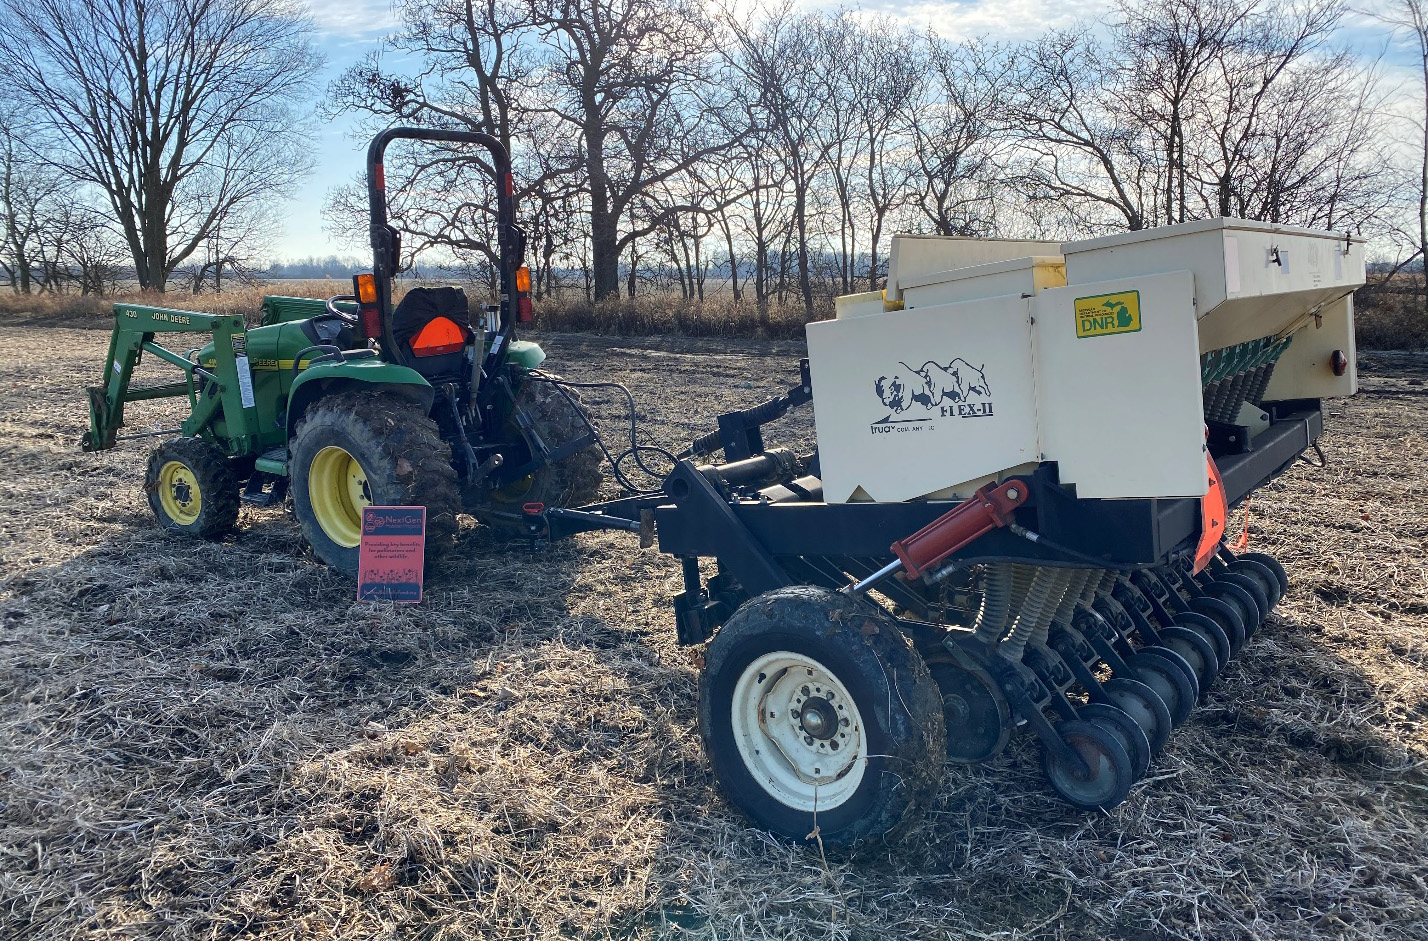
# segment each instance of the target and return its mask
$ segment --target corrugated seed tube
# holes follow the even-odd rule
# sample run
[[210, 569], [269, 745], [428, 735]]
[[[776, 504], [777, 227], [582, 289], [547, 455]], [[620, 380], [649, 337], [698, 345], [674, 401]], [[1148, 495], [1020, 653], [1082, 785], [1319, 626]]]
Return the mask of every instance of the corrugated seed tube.
[[996, 642], [1006, 631], [1012, 603], [1013, 585], [1012, 565], [1008, 563], [994, 563], [986, 566], [984, 570], [982, 602], [978, 612], [973, 633], [976, 638], [988, 643]]

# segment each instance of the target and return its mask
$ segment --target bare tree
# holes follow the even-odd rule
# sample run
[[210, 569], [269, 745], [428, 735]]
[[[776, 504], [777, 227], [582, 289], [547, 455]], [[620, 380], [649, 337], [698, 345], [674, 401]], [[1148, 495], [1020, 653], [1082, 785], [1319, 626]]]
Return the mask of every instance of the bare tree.
[[[363, 62], [332, 87], [333, 105], [365, 114], [370, 131], [396, 122], [483, 129], [511, 143], [537, 293], [556, 290], [564, 273], [593, 300], [656, 286], [700, 300], [726, 266], [734, 299], [751, 294], [767, 327], [770, 305], [790, 302], [811, 318], [817, 296], [881, 283], [887, 232], [911, 229], [950, 234], [1056, 234], [1142, 227], [1217, 214], [1337, 226], [1364, 224], [1392, 197], [1391, 175], [1374, 153], [1374, 125], [1381, 97], [1373, 70], [1331, 44], [1342, 0], [1302, 0], [1276, 8], [1261, 0], [1128, 0], [1108, 22], [1046, 33], [1020, 45], [948, 41], [844, 10], [804, 12], [787, 3], [723, 11], [715, 27], [695, 0], [403, 0], [403, 26], [390, 43], [406, 57]], [[493, 220], [480, 155], [440, 150], [430, 154], [398, 153], [388, 165], [389, 190], [411, 261], [424, 252], [488, 278]], [[362, 190], [354, 185], [332, 202], [340, 228], [361, 232]]]
[[854, 227], [868, 229], [866, 282], [869, 290], [878, 288], [880, 247], [890, 215], [911, 200], [912, 185], [917, 173], [915, 161], [907, 159], [907, 145], [922, 118], [921, 106], [924, 101], [928, 55], [928, 41], [882, 17], [869, 23], [859, 44], [860, 54], [857, 61], [857, 112], [859, 131], [867, 143], [859, 171], [861, 219], [854, 220]]
[[[1244, 20], [1248, 35], [1226, 44], [1214, 54], [1214, 69], [1201, 92], [1203, 117], [1200, 129], [1204, 183], [1212, 190], [1209, 212], [1220, 215], [1242, 215], [1286, 222], [1285, 199], [1296, 186], [1286, 149], [1311, 150], [1339, 118], [1345, 94], [1349, 109], [1362, 103], [1355, 89], [1366, 77], [1351, 54], [1327, 46], [1345, 10], [1339, 0], [1312, 0], [1298, 6], [1247, 13]], [[1303, 179], [1296, 188], [1310, 185]]]
[[184, 279], [191, 293], [198, 294], [208, 291], [219, 293], [224, 290], [225, 280], [251, 284], [256, 282], [257, 250], [268, 242], [277, 225], [277, 219], [260, 204], [244, 207], [244, 212], [232, 212], [214, 226], [197, 250], [174, 273]]
[[1054, 33], [1026, 44], [1016, 55], [1018, 77], [1009, 126], [1029, 164], [1032, 190], [1069, 208], [1076, 223], [1089, 229], [1118, 223], [1132, 229], [1215, 214], [1311, 225], [1362, 225], [1392, 199], [1392, 183], [1375, 151], [1373, 127], [1380, 96], [1375, 71], [1350, 52], [1333, 48], [1333, 38], [1344, 11], [1340, 0], [1313, 0], [1274, 8], [1257, 0], [1146, 0], [1122, 6], [1103, 43], [1089, 32]]
[[[1204, 213], [1330, 228], [1360, 228], [1374, 219], [1396, 196], [1396, 180], [1381, 157], [1382, 103], [1375, 76], [1349, 53], [1315, 54], [1280, 71], [1277, 66], [1280, 53], [1274, 52], [1225, 81], [1223, 117], [1205, 131], [1207, 152], [1198, 171]], [[1273, 69], [1275, 80], [1266, 84], [1263, 75]]]
[[[792, 227], [787, 168], [781, 157], [781, 137], [770, 126], [760, 102], [759, 91], [737, 70], [731, 82], [730, 102], [717, 114], [722, 132], [733, 144], [722, 156], [720, 174], [742, 184], [742, 193], [718, 215], [731, 260], [736, 255], [735, 245], [744, 245], [743, 255], [749, 259], [744, 289], [752, 290], [761, 328], [767, 328], [777, 280], [776, 246], [784, 242]], [[731, 261], [731, 279], [743, 268], [743, 264]], [[741, 289], [735, 288], [736, 300]]]
[[[554, 240], [551, 228], [545, 224], [553, 207], [568, 203], [571, 186], [567, 169], [553, 152], [561, 143], [546, 136], [544, 124], [523, 101], [539, 62], [539, 37], [534, 30], [530, 3], [505, 0], [410, 0], [399, 7], [402, 27], [386, 40], [390, 48], [419, 63], [414, 74], [387, 70], [380, 55], [373, 53], [344, 73], [329, 89], [329, 107], [336, 112], [353, 112], [365, 117], [363, 131], [371, 133], [394, 124], [445, 127], [489, 133], [504, 144], [516, 160], [517, 195], [525, 224], [534, 228], [537, 244]], [[405, 261], [410, 266], [422, 252], [437, 248], [474, 271], [493, 271], [497, 258], [492, 168], [485, 152], [472, 147], [427, 145], [417, 148], [395, 148], [386, 156], [391, 219], [402, 233]], [[364, 242], [366, 235], [366, 182], [361, 179], [332, 193], [327, 214], [334, 229]], [[553, 256], [555, 246], [541, 246]]]
[[[375, 56], [347, 74], [331, 89], [334, 107], [367, 113], [379, 124], [399, 121], [485, 130], [506, 142], [515, 156], [520, 202], [549, 286], [557, 253], [588, 254], [591, 294], [598, 300], [618, 293], [621, 256], [688, 206], [664, 206], [657, 197], [666, 182], [729, 145], [713, 133], [711, 96], [719, 86], [705, 80], [710, 61], [708, 26], [697, 3], [665, 0], [413, 0], [401, 5], [404, 27], [390, 40], [395, 47], [419, 57], [420, 69], [414, 77], [384, 72]], [[436, 157], [398, 157], [388, 175], [394, 217], [407, 233], [410, 255], [430, 247], [493, 255], [491, 208], [480, 155], [439, 150]], [[571, 207], [578, 204], [590, 221], [583, 237], [574, 239], [567, 223]], [[334, 216], [355, 203], [359, 193], [336, 196]]]
[[227, 215], [247, 204], [281, 195], [310, 165], [295, 126], [294, 111], [321, 62], [310, 42], [311, 27], [292, 0], [0, 0], [0, 73], [31, 107], [35, 120], [69, 151], [62, 165], [76, 182], [94, 186], [106, 196], [130, 251], [140, 287], [162, 291], [175, 267], [197, 250]]
[[95, 208], [71, 205], [64, 210], [59, 219], [62, 236], [58, 246], [69, 278], [77, 285], [82, 294], [100, 296], [114, 292], [126, 265], [128, 252], [112, 221], [106, 218], [103, 212]]
[[1029, 160], [1028, 182], [1033, 186], [1033, 196], [1065, 203], [1070, 210], [1080, 207], [1075, 220], [1086, 226], [1116, 224], [1135, 231], [1155, 222], [1160, 166], [1144, 134], [1140, 108], [1109, 55], [1088, 29], [1052, 32], [1023, 46], [1015, 55], [1015, 77], [1006, 113]]
[[729, 14], [729, 26], [736, 43], [733, 62], [741, 81], [748, 84], [755, 126], [767, 130], [766, 142], [777, 145], [769, 152], [778, 156], [792, 197], [792, 248], [796, 266], [799, 293], [806, 317], [813, 316], [813, 294], [810, 249], [813, 216], [817, 208], [815, 186], [827, 158], [828, 136], [819, 134], [824, 114], [823, 86], [817, 78], [820, 64], [817, 15], [795, 14], [789, 4], [766, 13], [764, 19], [752, 27]]
[[863, 132], [865, 111], [862, 102], [874, 80], [867, 58], [865, 29], [848, 14], [807, 17], [804, 22], [810, 35], [812, 55], [809, 60], [814, 94], [820, 105], [810, 129], [815, 152], [823, 157], [816, 170], [815, 185], [821, 184], [827, 204], [824, 212], [836, 218], [836, 229], [828, 232], [835, 263], [839, 294], [853, 291], [861, 220], [854, 217], [863, 207], [855, 205], [855, 190], [859, 181], [859, 171], [872, 147], [885, 145], [884, 141], [873, 141]]
[[38, 267], [42, 284], [48, 280], [45, 258], [46, 242], [52, 242], [57, 219], [72, 200], [61, 173], [46, 159], [44, 142], [25, 135], [22, 127], [24, 110], [16, 106], [6, 106], [0, 113], [0, 248], [3, 252], [3, 268], [14, 291], [24, 294], [32, 293]]
[[725, 150], [729, 143], [717, 134], [709, 113], [717, 108], [718, 85], [705, 81], [710, 64], [711, 28], [695, 0], [534, 0], [535, 23], [549, 51], [545, 66], [552, 99], [541, 111], [558, 121], [578, 143], [578, 158], [588, 192], [593, 286], [596, 301], [616, 294], [619, 284], [619, 259], [628, 244], [662, 226], [667, 215], [685, 207], [664, 206], [621, 231], [620, 224], [641, 201], [649, 208], [655, 189], [690, 166]]
[[927, 62], [930, 75], [924, 99], [916, 104], [918, 113], [910, 125], [915, 163], [910, 169], [910, 199], [938, 235], [986, 235], [995, 231], [993, 191], [1017, 188], [1019, 181], [1011, 170], [1014, 163], [1002, 127], [1011, 85], [1011, 60], [1004, 49], [981, 41], [956, 44], [930, 38]]
[[1418, 93], [1423, 112], [1418, 125], [1417, 172], [1416, 185], [1417, 207], [1416, 230], [1417, 240], [1415, 256], [1428, 259], [1428, 3], [1423, 0], [1397, 0], [1389, 12], [1382, 15], [1382, 20], [1395, 29], [1400, 38], [1404, 38], [1415, 54], [1420, 84]]
[[1259, 23], [1254, 16], [1262, 0], [1119, 0], [1118, 21], [1113, 24], [1114, 45], [1109, 51], [1121, 68], [1128, 89], [1139, 106], [1134, 112], [1162, 150], [1162, 188], [1158, 195], [1157, 219], [1166, 222], [1185, 222], [1190, 216], [1187, 203], [1190, 156], [1187, 152], [1187, 125], [1196, 118], [1195, 108], [1203, 102], [1206, 82], [1236, 50], [1248, 46]]

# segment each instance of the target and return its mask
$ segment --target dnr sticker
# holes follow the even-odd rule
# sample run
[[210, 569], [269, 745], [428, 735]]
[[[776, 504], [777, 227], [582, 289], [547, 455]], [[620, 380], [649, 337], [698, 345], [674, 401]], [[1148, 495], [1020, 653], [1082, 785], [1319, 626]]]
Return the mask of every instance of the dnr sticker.
[[1134, 290], [1117, 293], [1078, 298], [1074, 302], [1076, 325], [1076, 335], [1079, 339], [1141, 331], [1141, 325], [1139, 292]]

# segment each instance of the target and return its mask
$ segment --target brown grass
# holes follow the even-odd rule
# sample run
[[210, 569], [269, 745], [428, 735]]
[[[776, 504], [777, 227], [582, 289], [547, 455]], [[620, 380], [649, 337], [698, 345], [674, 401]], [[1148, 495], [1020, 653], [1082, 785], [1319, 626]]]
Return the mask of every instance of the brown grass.
[[264, 296], [275, 294], [289, 296], [324, 298], [352, 291], [348, 281], [314, 279], [303, 281], [283, 281], [264, 286], [243, 286], [215, 294], [193, 294], [175, 287], [164, 293], [125, 291], [113, 296], [99, 297], [71, 293], [21, 295], [0, 291], [0, 323], [41, 324], [79, 326], [110, 326], [114, 303], [124, 302], [229, 315], [239, 313], [255, 321]]
[[[717, 794], [693, 726], [696, 655], [675, 645], [669, 599], [681, 585], [677, 565], [620, 534], [589, 534], [534, 554], [471, 526], [415, 608], [353, 602], [351, 586], [310, 559], [283, 510], [245, 510], [240, 532], [216, 545], [165, 536], [154, 526], [140, 489], [145, 444], [84, 456], [75, 445], [85, 421], [82, 388], [100, 374], [105, 336], [101, 331], [0, 327], [0, 373], [0, 692], [0, 936], [7, 939], [244, 938], [1170, 939], [1428, 938], [1428, 573], [1427, 358], [1407, 354], [1364, 357], [1361, 396], [1329, 407], [1328, 468], [1299, 466], [1252, 501], [1253, 544], [1285, 560], [1292, 592], [1122, 806], [1109, 814], [1075, 813], [1048, 793], [1027, 735], [988, 766], [950, 769], [934, 811], [907, 843], [857, 862], [823, 860], [756, 831]], [[547, 336], [551, 366], [576, 379], [610, 376], [633, 384], [650, 436], [669, 446], [707, 429], [715, 411], [758, 400], [794, 381], [799, 345], [664, 340], [632, 346], [592, 337]], [[614, 399], [594, 399], [597, 418], [615, 435], [622, 415]], [[769, 440], [808, 439], [803, 414]]]
[[1407, 291], [1422, 291], [1422, 277], [1402, 275], [1395, 278], [1392, 285], [1373, 285], [1356, 293], [1355, 321], [1358, 345], [1366, 349], [1393, 350], [1428, 350], [1428, 317], [1421, 294], [1407, 293], [1390, 293], [1382, 288]]
[[[542, 331], [592, 333], [620, 336], [671, 336], [800, 339], [808, 319], [801, 307], [775, 305], [762, 314], [752, 302], [735, 303], [728, 295], [719, 295], [702, 302], [687, 301], [671, 296], [647, 296], [595, 304], [571, 293], [534, 302], [535, 328]], [[133, 292], [103, 298], [73, 294], [38, 294], [26, 296], [0, 292], [0, 323], [84, 326], [107, 326], [112, 318], [112, 306], [118, 301], [223, 314], [244, 314], [254, 323], [265, 294], [324, 298], [352, 290], [348, 282], [335, 280], [279, 281], [264, 286], [242, 287], [216, 294], [195, 295], [177, 289], [161, 294]], [[832, 316], [832, 298], [820, 298], [815, 306], [814, 320]], [[467, 292], [474, 303], [483, 298], [482, 287], [467, 285]], [[397, 287], [398, 300], [405, 288]]]
[[773, 305], [761, 313], [756, 304], [748, 301], [735, 302], [730, 295], [719, 295], [702, 302], [681, 299], [673, 296], [645, 296], [593, 304], [581, 298], [549, 298], [535, 305], [535, 327], [541, 330], [557, 332], [596, 333], [620, 336], [666, 336], [787, 339], [802, 340], [807, 322], [833, 316], [832, 297], [816, 299], [813, 317], [809, 318], [801, 305]]
[[[535, 301], [535, 329], [550, 332], [602, 334], [625, 337], [670, 336], [802, 340], [807, 322], [833, 316], [832, 297], [816, 297], [813, 318], [808, 318], [801, 305], [773, 305], [763, 313], [750, 301], [735, 302], [722, 292], [701, 303], [672, 296], [643, 296], [594, 304], [571, 292]], [[0, 323], [108, 327], [116, 300], [224, 314], [244, 314], [254, 323], [264, 295], [272, 294], [323, 298], [352, 290], [345, 280], [284, 281], [199, 296], [176, 289], [162, 295], [130, 293], [108, 298], [45, 294], [24, 296], [0, 292]], [[1428, 318], [1419, 295], [1383, 292], [1369, 287], [1356, 294], [1357, 343], [1364, 349], [1393, 350], [1428, 350]], [[1395, 279], [1395, 288], [1422, 283], [1402, 275]], [[473, 303], [482, 296], [482, 288], [466, 286]]]

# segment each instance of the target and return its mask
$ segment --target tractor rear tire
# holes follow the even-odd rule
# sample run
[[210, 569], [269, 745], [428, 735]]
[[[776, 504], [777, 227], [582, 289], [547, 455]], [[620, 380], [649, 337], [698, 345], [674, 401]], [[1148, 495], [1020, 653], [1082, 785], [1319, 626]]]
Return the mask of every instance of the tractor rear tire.
[[183, 437], [166, 442], [151, 453], [146, 470], [145, 490], [150, 506], [163, 529], [209, 539], [219, 538], [232, 530], [237, 520], [239, 508], [239, 483], [226, 456], [212, 443], [201, 438]]
[[[526, 534], [525, 521], [495, 514], [512, 514], [519, 517], [525, 504], [538, 503], [548, 507], [574, 507], [594, 502], [601, 487], [603, 454], [598, 445], [591, 443], [561, 460], [540, 468], [528, 476], [508, 483], [490, 493], [489, 508], [497, 513], [484, 513], [478, 508], [473, 514], [482, 522], [503, 533], [521, 535]], [[516, 401], [530, 417], [547, 448], [556, 448], [587, 433], [586, 414], [577, 391], [526, 376], [522, 378]], [[505, 433], [512, 439], [524, 439], [524, 435], [513, 419], [508, 422]]]
[[740, 606], [708, 645], [699, 685], [699, 728], [718, 781], [727, 797], [761, 827], [793, 841], [819, 840], [827, 848], [848, 851], [894, 838], [918, 821], [941, 781], [946, 743], [941, 696], [929, 670], [892, 618], [859, 600], [813, 586], [794, 586], [765, 593]]
[[354, 577], [358, 571], [362, 510], [366, 505], [426, 507], [426, 559], [431, 562], [454, 544], [461, 501], [449, 446], [442, 440], [439, 429], [419, 403], [379, 390], [365, 390], [323, 398], [313, 405], [298, 424], [292, 442], [290, 467], [292, 500], [299, 524], [317, 556], [330, 566]]

